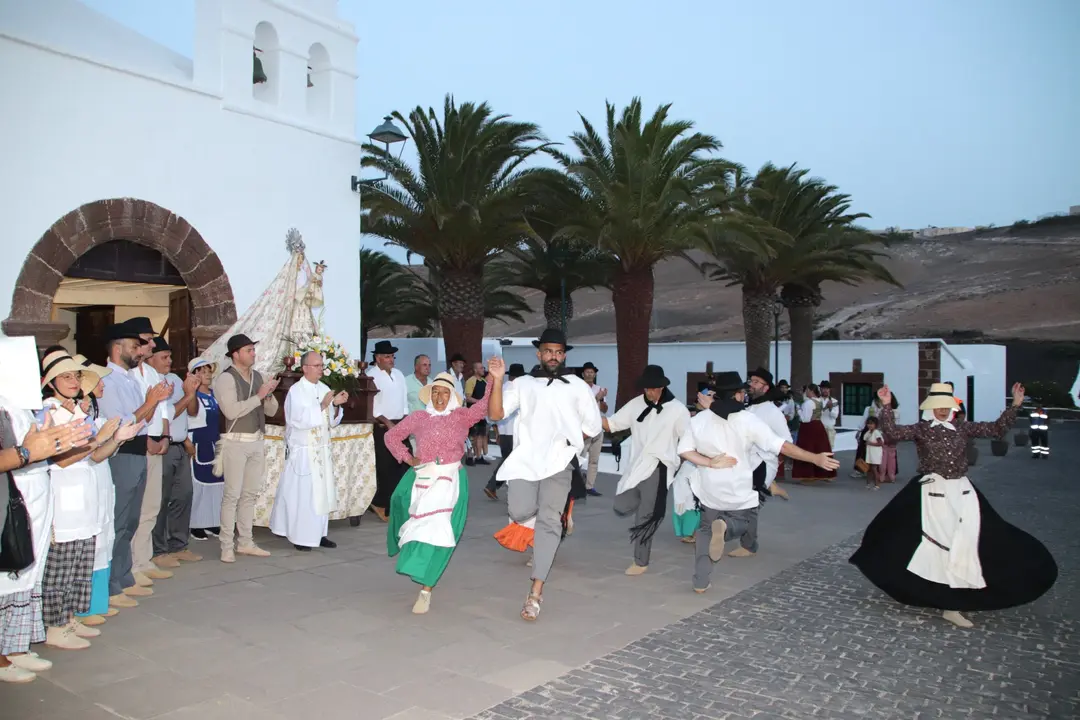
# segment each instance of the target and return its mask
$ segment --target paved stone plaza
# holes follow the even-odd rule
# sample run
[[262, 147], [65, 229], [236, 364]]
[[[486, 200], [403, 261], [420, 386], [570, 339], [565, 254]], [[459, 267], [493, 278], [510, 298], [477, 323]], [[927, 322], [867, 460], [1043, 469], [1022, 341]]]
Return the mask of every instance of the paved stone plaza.
[[[0, 687], [0, 717], [24, 720], [130, 718], [269, 720], [350, 717], [367, 719], [530, 718], [918, 717], [1073, 717], [1080, 714], [1080, 653], [1075, 642], [1077, 532], [1069, 533], [1080, 489], [1065, 482], [1065, 433], [1054, 427], [1055, 457], [1036, 465], [1017, 447], [1004, 459], [991, 458], [986, 445], [972, 476], [1004, 515], [1043, 538], [1059, 560], [1064, 575], [1052, 593], [1028, 609], [974, 616], [978, 629], [960, 632], [926, 613], [901, 609], [876, 593], [846, 561], [854, 537], [897, 489], [870, 492], [846, 477], [851, 453], [843, 453], [844, 471], [836, 484], [819, 488], [791, 487], [792, 502], [771, 501], [762, 513], [762, 551], [755, 559], [723, 559], [705, 596], [690, 592], [692, 548], [676, 541], [667, 523], [657, 537], [650, 572], [634, 579], [622, 575], [630, 560], [627, 525], [610, 511], [615, 477], [603, 476], [597, 486], [607, 494], [575, 509], [576, 530], [560, 551], [538, 623], [524, 623], [516, 617], [529, 585], [523, 557], [499, 548], [490, 535], [506, 522], [505, 503], [490, 503], [480, 491], [489, 470], [471, 469], [472, 501], [466, 534], [424, 617], [410, 615], [416, 589], [385, 556], [385, 526], [369, 515], [359, 529], [335, 522], [330, 532], [340, 548], [303, 554], [263, 530], [257, 539], [275, 555], [221, 565], [211, 543], [193, 543], [208, 559], [179, 569], [175, 578], [157, 583], [155, 596], [110, 620], [88, 651], [39, 650], [56, 665], [29, 685]], [[900, 462], [905, 478], [915, 469], [911, 447], [902, 447]], [[1009, 481], [1037, 467], [1045, 477]]]
[[624, 648], [476, 716], [480, 720], [554, 718], [719, 720], [725, 718], [1010, 718], [1080, 718], [1080, 602], [1076, 571], [1080, 555], [1080, 535], [1075, 527], [1080, 489], [1066, 471], [1066, 438], [1074, 444], [1080, 433], [1053, 427], [1057, 455], [1050, 462], [1032, 462], [1025, 448], [1015, 448], [1003, 459], [991, 458], [982, 446], [982, 461], [970, 475], [1003, 516], [1040, 537], [1055, 555], [1062, 575], [1053, 590], [1034, 604], [1000, 613], [969, 613], [977, 628], [965, 631], [943, 622], [938, 614], [898, 606], [870, 585], [847, 560], [858, 544], [860, 533], [733, 597], [653, 633]]

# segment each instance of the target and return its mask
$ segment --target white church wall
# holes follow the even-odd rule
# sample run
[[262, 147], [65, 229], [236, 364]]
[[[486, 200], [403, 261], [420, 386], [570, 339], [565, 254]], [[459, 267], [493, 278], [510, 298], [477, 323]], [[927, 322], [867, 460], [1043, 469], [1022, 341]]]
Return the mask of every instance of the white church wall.
[[[283, 38], [299, 33], [288, 47], [302, 47], [305, 54], [315, 40], [326, 44], [332, 62], [354, 74], [345, 91], [334, 98], [348, 105], [348, 112], [329, 127], [308, 121], [306, 99], [299, 93], [299, 117], [216, 96], [217, 87], [206, 92], [62, 53], [39, 38], [29, 41], [0, 34], [0, 66], [19, 70], [5, 73], [4, 101], [19, 112], [0, 113], [0, 193], [16, 211], [6, 216], [4, 248], [10, 261], [0, 265], [0, 313], [9, 316], [12, 291], [26, 254], [57, 219], [84, 204], [107, 198], [131, 197], [152, 202], [185, 218], [217, 253], [230, 280], [237, 311], [241, 314], [259, 296], [286, 258], [285, 231], [294, 226], [303, 234], [309, 259], [327, 261], [325, 329], [356, 355], [359, 351], [359, 196], [350, 191], [349, 178], [358, 171], [361, 153], [353, 128], [355, 39], [335, 21], [318, 22], [289, 13], [277, 29]], [[254, 22], [231, 30], [250, 34], [239, 83], [252, 98], [250, 48]], [[285, 7], [283, 2], [213, 0], [226, 8]], [[5, 4], [0, 19], [21, 9], [22, 4]], [[206, 28], [197, 33], [197, 49], [208, 44]], [[323, 34], [301, 33], [295, 28], [323, 28]]]

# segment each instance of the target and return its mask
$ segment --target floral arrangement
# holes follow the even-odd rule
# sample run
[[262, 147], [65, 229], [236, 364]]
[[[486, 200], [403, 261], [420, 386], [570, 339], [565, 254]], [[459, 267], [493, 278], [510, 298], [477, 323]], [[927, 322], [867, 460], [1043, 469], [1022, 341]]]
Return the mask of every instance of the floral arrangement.
[[302, 356], [308, 352], [317, 352], [322, 356], [324, 364], [323, 381], [334, 392], [354, 390], [358, 385], [359, 371], [354, 361], [350, 360], [348, 352], [339, 344], [325, 335], [313, 335], [292, 340], [294, 364], [294, 369], [300, 373]]

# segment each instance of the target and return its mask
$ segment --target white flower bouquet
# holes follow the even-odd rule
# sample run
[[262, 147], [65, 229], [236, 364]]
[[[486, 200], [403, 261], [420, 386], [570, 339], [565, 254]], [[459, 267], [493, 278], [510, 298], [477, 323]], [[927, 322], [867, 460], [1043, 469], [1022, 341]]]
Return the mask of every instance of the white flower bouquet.
[[359, 371], [355, 362], [351, 360], [347, 351], [339, 344], [325, 335], [314, 335], [292, 339], [291, 343], [293, 347], [294, 369], [302, 373], [301, 363], [303, 356], [309, 352], [317, 352], [322, 358], [324, 365], [322, 381], [334, 392], [355, 390], [358, 385]]

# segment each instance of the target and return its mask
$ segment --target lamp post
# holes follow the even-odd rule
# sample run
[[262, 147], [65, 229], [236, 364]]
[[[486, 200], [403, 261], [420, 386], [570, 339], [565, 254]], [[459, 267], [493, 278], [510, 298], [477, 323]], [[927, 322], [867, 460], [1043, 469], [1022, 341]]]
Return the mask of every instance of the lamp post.
[[[401, 143], [401, 149], [398, 155], [400, 157], [408, 138], [392, 121], [392, 116], [384, 116], [383, 122], [367, 135], [374, 142], [379, 142], [384, 144], [387, 154], [391, 144]], [[351, 190], [355, 193], [359, 192], [362, 188], [380, 191], [377, 184], [388, 179], [388, 175], [381, 178], [367, 179], [361, 179], [354, 175], [351, 179]], [[358, 284], [360, 295], [360, 299], [361, 337], [363, 337], [363, 306], [362, 297], [363, 289], [362, 282]], [[358, 250], [358, 269], [362, 277], [361, 255]], [[366, 348], [361, 348], [362, 353]]]
[[[372, 141], [384, 144], [385, 150], [389, 154], [390, 144], [403, 143], [397, 157], [400, 158], [408, 138], [392, 121], [392, 116], [384, 116], [384, 121], [373, 130], [368, 136]], [[388, 179], [388, 176], [378, 178], [361, 180], [358, 176], [353, 175], [351, 179], [351, 188], [353, 192], [358, 192], [360, 188], [369, 186]]]
[[776, 298], [773, 302], [774, 328], [774, 364], [773, 371], [779, 376], [779, 352], [780, 332], [779, 319], [785, 308], [782, 301]]

